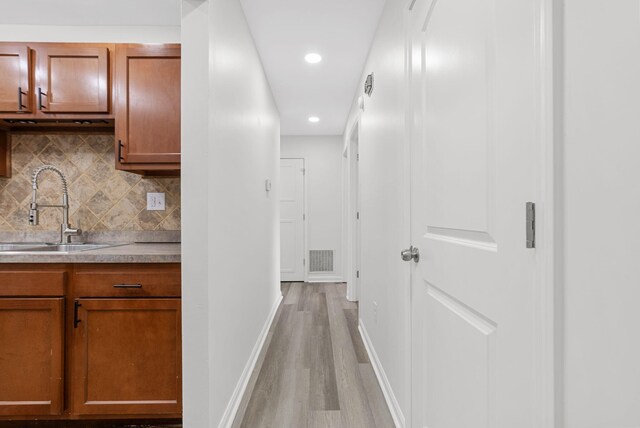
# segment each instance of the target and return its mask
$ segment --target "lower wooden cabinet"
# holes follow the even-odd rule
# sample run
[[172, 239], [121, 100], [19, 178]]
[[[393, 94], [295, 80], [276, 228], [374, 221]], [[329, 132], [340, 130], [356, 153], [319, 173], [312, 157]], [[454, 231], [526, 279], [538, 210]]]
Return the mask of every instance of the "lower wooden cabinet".
[[0, 415], [60, 415], [63, 411], [64, 334], [64, 298], [0, 298]]
[[117, 299], [107, 298], [103, 299], [78, 299], [74, 302], [76, 317], [73, 337], [74, 373], [73, 411], [77, 414], [175, 414], [181, 412], [181, 309], [180, 299]]
[[179, 419], [182, 413], [180, 264], [88, 264], [12, 265], [0, 263], [0, 427], [5, 420], [52, 419]]

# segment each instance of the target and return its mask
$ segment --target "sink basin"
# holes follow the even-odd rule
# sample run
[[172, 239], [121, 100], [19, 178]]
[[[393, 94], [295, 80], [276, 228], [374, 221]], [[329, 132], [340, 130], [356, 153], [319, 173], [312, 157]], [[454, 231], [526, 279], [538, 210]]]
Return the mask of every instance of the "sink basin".
[[0, 243], [0, 252], [15, 251], [20, 251], [25, 249], [39, 246], [46, 245], [47, 244], [37, 243]]
[[62, 254], [74, 252], [94, 250], [117, 246], [126, 245], [126, 243], [119, 243], [115, 244], [111, 243], [83, 243], [61, 244], [35, 243], [6, 243], [4, 244], [0, 244], [0, 252], [5, 254], [10, 253], [20, 254], [29, 253], [39, 254], [48, 253]]

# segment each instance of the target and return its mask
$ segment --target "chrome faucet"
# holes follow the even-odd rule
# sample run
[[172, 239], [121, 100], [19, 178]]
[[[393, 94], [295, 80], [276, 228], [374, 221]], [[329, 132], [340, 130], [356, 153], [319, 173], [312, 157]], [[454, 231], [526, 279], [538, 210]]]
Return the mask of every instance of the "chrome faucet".
[[[71, 244], [71, 236], [80, 236], [83, 232], [78, 228], [72, 228], [69, 222], [69, 218], [68, 187], [66, 178], [60, 169], [51, 165], [45, 165], [36, 169], [33, 174], [32, 183], [33, 194], [29, 212], [29, 224], [35, 226], [39, 224], [39, 209], [49, 207], [62, 208], [63, 212], [63, 221], [60, 228], [60, 244]], [[37, 183], [39, 174], [45, 170], [53, 171], [61, 177], [63, 194], [62, 197], [62, 204], [57, 205], [45, 204], [37, 204], [37, 192], [38, 188]]]

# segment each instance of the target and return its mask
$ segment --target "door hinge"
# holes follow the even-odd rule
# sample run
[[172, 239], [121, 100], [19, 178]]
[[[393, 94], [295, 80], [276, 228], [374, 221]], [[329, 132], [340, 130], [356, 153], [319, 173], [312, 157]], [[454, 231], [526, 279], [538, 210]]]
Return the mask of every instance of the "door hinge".
[[304, 176], [305, 174], [306, 176], [306, 168], [302, 168], [301, 170]]
[[79, 313], [79, 307], [83, 306], [78, 302], [80, 301], [76, 300], [74, 302], [74, 318], [73, 320], [74, 328], [77, 328], [79, 323], [81, 322], [81, 321], [78, 316], [79, 316], [78, 311]]
[[360, 216], [359, 212], [357, 212], [356, 217], [359, 221], [360, 218]]
[[356, 160], [359, 161], [359, 152], [356, 156]]
[[303, 266], [307, 265], [306, 264], [306, 258], [303, 258]]
[[303, 221], [306, 220], [306, 215], [307, 214], [303, 213]]
[[526, 248], [536, 248], [535, 235], [535, 203], [531, 202], [527, 202], [526, 205]]
[[356, 273], [356, 277], [359, 278], [360, 276], [360, 274], [359, 269]]

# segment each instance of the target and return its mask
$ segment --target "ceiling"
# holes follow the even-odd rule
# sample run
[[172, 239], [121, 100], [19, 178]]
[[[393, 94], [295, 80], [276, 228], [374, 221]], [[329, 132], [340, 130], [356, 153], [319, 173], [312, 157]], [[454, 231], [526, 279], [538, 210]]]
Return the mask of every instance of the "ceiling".
[[[343, 135], [347, 117], [360, 81], [364, 65], [385, 1], [380, 0], [240, 0], [242, 4], [280, 112], [282, 135]], [[317, 52], [323, 57], [322, 62], [313, 65], [305, 62], [304, 55], [310, 52]], [[309, 123], [308, 116], [320, 117], [319, 123]]]

